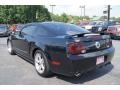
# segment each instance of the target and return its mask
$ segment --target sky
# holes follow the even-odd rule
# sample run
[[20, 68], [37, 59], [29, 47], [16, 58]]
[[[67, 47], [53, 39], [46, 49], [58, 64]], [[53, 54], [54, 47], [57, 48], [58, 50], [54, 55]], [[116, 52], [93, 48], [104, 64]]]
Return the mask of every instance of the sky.
[[[66, 13], [70, 15], [74, 15], [81, 16], [81, 11], [80, 7], [79, 9], [80, 5], [56, 5], [53, 9], [53, 13], [55, 14], [59, 14], [59, 15], [63, 13]], [[96, 5], [92, 6], [93, 5], [89, 6], [91, 5], [87, 6], [89, 5], [85, 5], [86, 9], [85, 15], [92, 17], [94, 15], [98, 16], [102, 16], [103, 15], [103, 11], [107, 9], [107, 7], [106, 9], [107, 5], [98, 5], [94, 6]], [[111, 17], [120, 17], [120, 5], [111, 5]], [[45, 5], [46, 9], [47, 7], [49, 11], [52, 12], [52, 9], [50, 5]]]

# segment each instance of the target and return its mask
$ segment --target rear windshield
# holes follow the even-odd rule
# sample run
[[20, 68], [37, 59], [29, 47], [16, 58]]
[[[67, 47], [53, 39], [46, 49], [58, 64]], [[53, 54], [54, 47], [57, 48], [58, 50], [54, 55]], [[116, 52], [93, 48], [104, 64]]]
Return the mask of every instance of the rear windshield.
[[52, 32], [57, 35], [71, 35], [78, 34], [89, 33], [89, 31], [82, 28], [73, 24], [69, 24], [59, 23], [44, 23], [46, 24], [42, 24], [44, 28], [45, 28], [51, 32]]

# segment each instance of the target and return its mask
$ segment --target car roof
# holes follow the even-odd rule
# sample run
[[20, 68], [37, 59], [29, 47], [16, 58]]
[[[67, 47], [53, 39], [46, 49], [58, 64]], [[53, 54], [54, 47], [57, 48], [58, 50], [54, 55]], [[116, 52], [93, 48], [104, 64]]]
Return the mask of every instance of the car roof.
[[63, 25], [68, 24], [69, 26], [70, 23], [58, 22], [50, 21], [52, 22], [48, 21], [50, 22], [36, 22], [25, 24], [28, 25], [42, 25], [47, 24], [56, 25], [60, 24]]

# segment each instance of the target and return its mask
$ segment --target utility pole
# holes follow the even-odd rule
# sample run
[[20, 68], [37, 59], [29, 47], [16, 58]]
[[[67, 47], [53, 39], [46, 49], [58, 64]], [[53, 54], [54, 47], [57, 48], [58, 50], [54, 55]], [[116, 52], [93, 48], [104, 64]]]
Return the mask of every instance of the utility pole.
[[82, 6], [80, 6], [81, 12], [80, 16], [82, 17]]
[[83, 6], [84, 10], [84, 19], [85, 17], [85, 5]]
[[57, 5], [50, 5], [52, 10], [52, 15], [54, 11], [53, 8]]
[[[51, 11], [52, 14], [54, 14], [54, 10], [53, 9], [56, 5], [50, 5], [51, 6], [51, 9], [52, 11]], [[52, 17], [52, 21], [53, 21], [53, 17]], [[53, 16], [53, 15], [52, 15]]]
[[108, 10], [106, 11], [108, 11], [107, 15], [108, 13], [107, 17], [107, 21], [111, 20], [110, 19], [110, 8], [111, 10], [110, 5], [108, 5]]
[[[80, 6], [81, 12], [82, 21], [85, 17], [85, 4], [84, 6]], [[83, 11], [82, 12], [82, 10], [83, 10]]]

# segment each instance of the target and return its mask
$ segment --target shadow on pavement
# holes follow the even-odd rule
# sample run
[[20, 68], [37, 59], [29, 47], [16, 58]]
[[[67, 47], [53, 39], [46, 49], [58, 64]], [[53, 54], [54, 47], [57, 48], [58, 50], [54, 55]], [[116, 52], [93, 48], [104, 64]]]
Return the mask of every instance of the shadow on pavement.
[[93, 80], [102, 76], [108, 73], [113, 69], [113, 65], [111, 64], [109, 65], [105, 66], [107, 67], [99, 68], [97, 69], [86, 73], [79, 77], [75, 78], [66, 77], [61, 75], [57, 75], [56, 78], [61, 79], [68, 82], [75, 84], [83, 84], [85, 82]]
[[[58, 79], [60, 79], [73, 84], [84, 84], [86, 82], [99, 78], [109, 73], [110, 71], [111, 73], [111, 70], [115, 67], [111, 64], [109, 64], [105, 66], [104, 67], [93, 70], [83, 74], [82, 76], [74, 78], [73, 77], [69, 77], [57, 74], [49, 75], [51, 76], [45, 78], [49, 78], [56, 77]], [[25, 61], [28, 62], [33, 65], [34, 64], [30, 62], [22, 57], [18, 55], [20, 58], [23, 58], [21, 59]]]
[[[79, 77], [73, 78], [74, 77], [69, 77], [57, 74], [53, 74], [48, 77], [45, 78], [49, 78], [56, 77], [58, 79], [60, 79], [73, 84], [84, 84], [86, 82], [99, 78], [109, 73], [110, 71], [111, 73], [111, 70], [115, 67], [111, 64], [109, 64], [101, 68], [98, 68], [94, 70], [90, 71], [86, 73], [85, 73]], [[21, 60], [26, 60], [24, 61], [28, 62], [33, 65], [33, 63], [31, 63], [25, 59], [22, 57], [18, 55], [20, 57], [24, 59]]]

